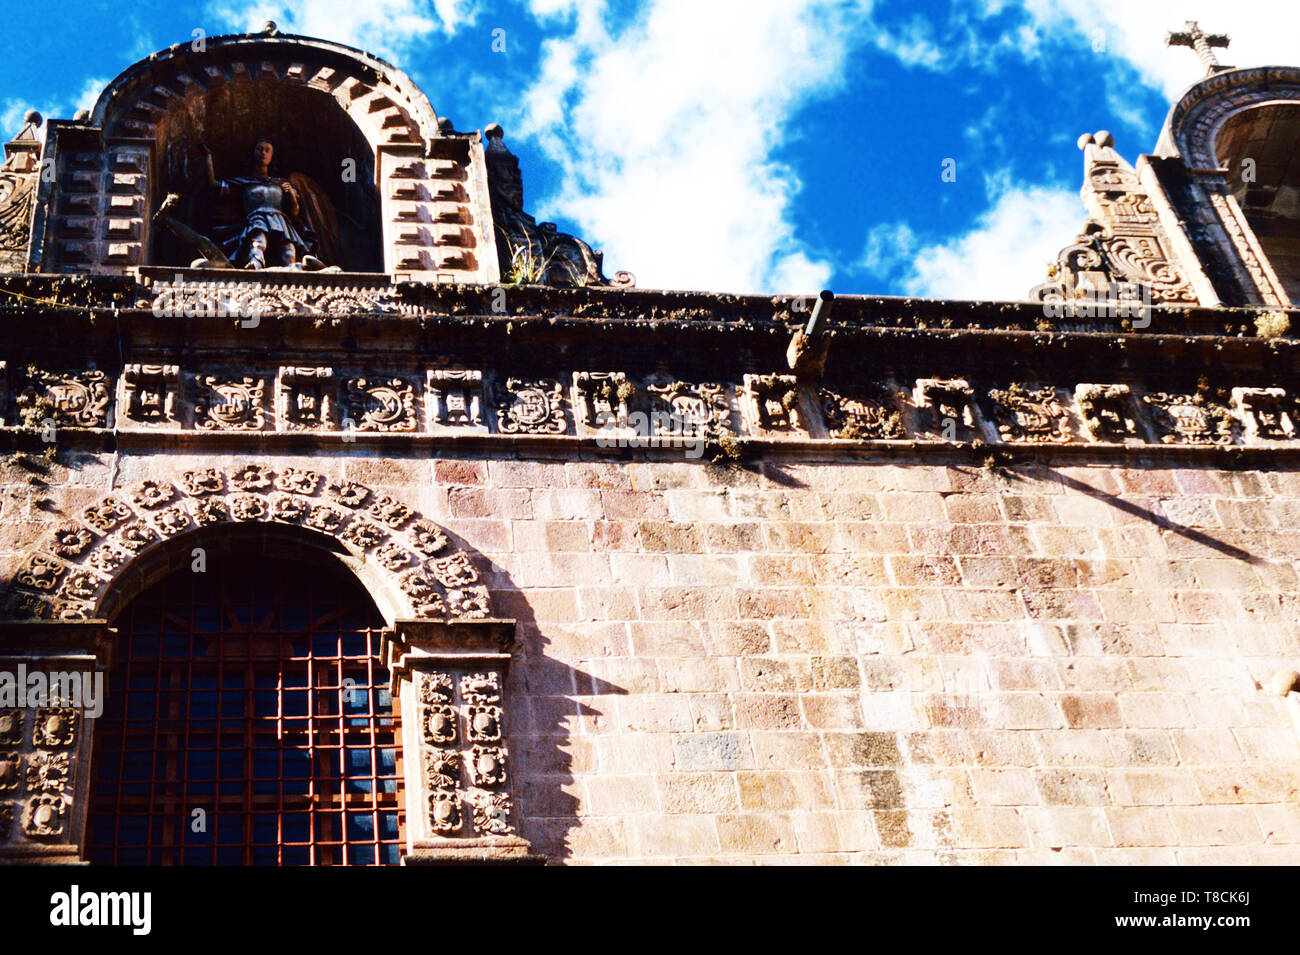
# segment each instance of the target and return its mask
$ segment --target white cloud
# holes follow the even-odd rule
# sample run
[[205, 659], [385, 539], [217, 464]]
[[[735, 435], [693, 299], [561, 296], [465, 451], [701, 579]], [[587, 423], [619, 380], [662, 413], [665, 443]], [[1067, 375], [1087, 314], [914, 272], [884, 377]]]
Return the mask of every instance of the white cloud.
[[[1164, 91], [1171, 100], [1205, 74], [1195, 54], [1187, 48], [1168, 49], [1164, 37], [1170, 30], [1182, 30], [1186, 20], [1197, 20], [1204, 31], [1230, 34], [1233, 43], [1227, 50], [1216, 50], [1221, 62], [1235, 66], [1294, 65], [1300, 58], [1296, 38], [1300, 33], [1300, 5], [1291, 0], [1173, 0], [1020, 0], [1039, 31], [1074, 31], [1083, 45], [1099, 39], [1107, 53], [1131, 63], [1148, 82]], [[1005, 0], [978, 0], [989, 12], [1006, 6]]]
[[305, 35], [336, 41], [374, 53], [390, 60], [402, 61], [422, 37], [438, 32], [453, 34], [459, 27], [473, 23], [475, 11], [471, 0], [293, 0], [211, 0], [206, 7], [206, 14], [234, 32], [259, 31], [266, 20], [275, 21], [281, 32]]
[[[0, 100], [0, 135], [7, 139], [20, 132], [24, 124], [24, 117], [28, 110], [35, 109], [41, 114], [43, 120], [56, 119], [72, 119], [78, 110], [92, 108], [99, 94], [108, 83], [109, 79], [96, 77], [86, 80], [81, 89], [75, 96], [59, 99], [51, 99], [37, 103], [16, 99]], [[45, 127], [44, 122], [38, 132], [39, 137], [44, 137]]]
[[799, 290], [824, 286], [831, 272], [830, 264], [796, 236], [789, 217], [801, 183], [795, 171], [773, 160], [774, 151], [786, 140], [786, 121], [805, 102], [839, 84], [852, 42], [865, 42], [868, 0], [850, 4], [818, 0], [788, 0], [782, 3], [739, 0], [649, 0], [638, 19], [621, 29], [611, 28], [603, 0], [531, 0], [531, 11], [549, 27], [566, 17], [573, 32], [543, 44], [540, 75], [523, 99], [514, 136], [531, 136], [564, 168], [561, 191], [537, 211], [544, 216], [562, 215], [577, 222], [582, 236], [604, 248], [608, 268], [634, 270], [641, 286], [736, 291]]
[[1033, 186], [1002, 186], [989, 207], [967, 232], [939, 242], [922, 245], [905, 223], [879, 225], [869, 232], [860, 266], [881, 276], [902, 268], [901, 286], [907, 295], [956, 299], [1024, 300], [1030, 288], [1046, 280], [1046, 267], [1069, 242], [1086, 214], [1076, 191]]

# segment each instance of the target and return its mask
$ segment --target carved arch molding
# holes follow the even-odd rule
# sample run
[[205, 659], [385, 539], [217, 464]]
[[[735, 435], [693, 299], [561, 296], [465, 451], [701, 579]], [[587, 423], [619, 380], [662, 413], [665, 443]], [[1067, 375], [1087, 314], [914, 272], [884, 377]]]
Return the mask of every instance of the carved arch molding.
[[311, 469], [249, 463], [227, 470], [203, 467], [183, 472], [176, 481], [152, 480], [109, 494], [60, 526], [21, 563], [0, 613], [5, 619], [74, 621], [101, 618], [107, 596], [135, 558], [144, 556], [182, 535], [225, 524], [292, 526], [335, 538], [347, 552], [362, 561], [377, 580], [387, 580], [406, 602], [407, 615], [426, 620], [482, 620], [492, 618], [489, 592], [466, 553], [451, 543], [443, 531], [404, 503], [357, 482], [332, 480]]

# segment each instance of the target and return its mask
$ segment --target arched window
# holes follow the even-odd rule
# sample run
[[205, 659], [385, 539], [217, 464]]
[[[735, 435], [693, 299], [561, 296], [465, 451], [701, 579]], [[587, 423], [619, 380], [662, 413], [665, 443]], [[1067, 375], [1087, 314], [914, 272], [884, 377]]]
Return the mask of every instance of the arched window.
[[179, 570], [139, 595], [116, 620], [121, 639], [102, 717], [95, 721], [87, 857], [98, 864], [209, 865], [305, 865], [397, 863], [403, 850], [401, 732], [389, 693], [389, 673], [378, 663], [382, 619], [366, 591], [342, 569], [277, 559], [252, 551], [209, 560], [205, 571]]

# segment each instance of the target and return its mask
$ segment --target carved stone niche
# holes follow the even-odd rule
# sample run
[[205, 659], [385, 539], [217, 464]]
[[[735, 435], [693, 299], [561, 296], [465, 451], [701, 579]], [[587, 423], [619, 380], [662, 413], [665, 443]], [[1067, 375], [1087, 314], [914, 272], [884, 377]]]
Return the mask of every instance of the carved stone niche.
[[515, 621], [486, 619], [454, 621], [400, 620], [383, 636], [382, 657], [391, 674], [393, 698], [401, 713], [406, 792], [407, 865], [514, 864], [543, 864], [545, 859], [532, 853], [529, 843], [517, 833], [505, 717], [509, 705], [504, 688], [515, 635]]
[[433, 369], [427, 372], [428, 403], [428, 426], [431, 431], [452, 430], [459, 432], [469, 431], [486, 433], [488, 429], [483, 414], [483, 373], [478, 370]]
[[134, 423], [157, 426], [180, 426], [182, 413], [181, 380], [179, 365], [126, 364], [123, 368], [119, 406], [124, 417]]
[[1297, 410], [1295, 401], [1282, 387], [1260, 388], [1239, 387], [1231, 389], [1232, 405], [1242, 420], [1246, 440], [1254, 442], [1290, 441], [1296, 437], [1296, 426]]
[[277, 428], [283, 431], [333, 430], [334, 426], [334, 371], [328, 367], [307, 367], [281, 366], [277, 375], [275, 401]]
[[1143, 439], [1130, 387], [1123, 384], [1100, 384], [1084, 383], [1076, 386], [1075, 397], [1085, 434], [1090, 440], [1098, 442], [1142, 443]]
[[768, 433], [782, 435], [792, 435], [809, 430], [807, 415], [801, 408], [800, 392], [794, 375], [765, 375], [745, 374], [743, 387], [739, 393], [744, 418], [751, 433], [756, 434]]
[[916, 410], [916, 430], [919, 436], [932, 436], [941, 440], [967, 442], [981, 438], [973, 390], [966, 379], [917, 379], [912, 399]]
[[0, 864], [75, 863], [82, 861], [94, 719], [104, 706], [105, 670], [111, 665], [112, 631], [102, 620], [70, 622], [5, 622], [0, 625]]

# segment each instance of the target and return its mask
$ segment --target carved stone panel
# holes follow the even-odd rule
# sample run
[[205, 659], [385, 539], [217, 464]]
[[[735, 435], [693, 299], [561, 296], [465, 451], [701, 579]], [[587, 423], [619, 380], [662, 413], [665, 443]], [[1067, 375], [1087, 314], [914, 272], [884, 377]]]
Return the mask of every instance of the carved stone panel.
[[281, 430], [292, 431], [328, 430], [334, 428], [334, 371], [327, 367], [311, 367], [281, 366], [277, 374], [275, 399], [277, 427]]
[[1013, 383], [1005, 389], [993, 389], [989, 392], [994, 422], [1002, 440], [1041, 443], [1071, 440], [1070, 414], [1054, 387], [1048, 386], [1037, 386]]
[[1159, 392], [1143, 394], [1142, 399], [1159, 441], [1166, 444], [1185, 444], [1198, 445], [1231, 444], [1235, 441], [1236, 422], [1227, 406], [1201, 396]]
[[1232, 402], [1242, 421], [1245, 434], [1248, 440], [1265, 441], [1289, 440], [1296, 436], [1296, 424], [1297, 414], [1296, 403], [1282, 387], [1252, 388], [1239, 387], [1231, 390]]
[[1083, 383], [1076, 387], [1075, 396], [1084, 432], [1089, 439], [1100, 442], [1142, 441], [1130, 387], [1123, 384], [1101, 384]]
[[799, 392], [795, 375], [768, 375], [746, 374], [740, 395], [744, 418], [751, 433], [759, 434], [766, 433], [791, 435], [809, 430], [800, 408]]
[[576, 418], [581, 430], [589, 433], [610, 427], [626, 427], [630, 409], [636, 393], [635, 387], [622, 372], [575, 372], [573, 383]]
[[264, 400], [265, 382], [259, 377], [231, 375], [198, 375], [195, 380], [198, 392], [194, 407], [196, 427], [203, 430], [238, 431], [261, 431], [265, 426], [266, 420]]
[[411, 382], [400, 377], [380, 378], [355, 377], [346, 380], [347, 416], [344, 426], [359, 431], [392, 432], [413, 432], [417, 430], [417, 420], [415, 408], [415, 389]]
[[483, 431], [487, 430], [483, 415], [483, 373], [477, 370], [460, 370], [434, 369], [427, 372], [429, 430], [449, 429]]
[[104, 372], [96, 370], [73, 372], [51, 372], [31, 366], [27, 370], [28, 384], [18, 398], [19, 413], [23, 424], [37, 429], [47, 420], [53, 420], [57, 426], [81, 428], [102, 428], [107, 426], [110, 398], [109, 379]]
[[127, 364], [123, 367], [120, 406], [125, 417], [131, 421], [149, 425], [180, 425], [182, 412], [181, 379], [178, 365]]
[[823, 418], [828, 431], [833, 438], [863, 440], [899, 439], [905, 437], [900, 413], [891, 394], [883, 387], [867, 386], [858, 388], [836, 390], [824, 387], [818, 391]]
[[498, 385], [495, 398], [497, 430], [505, 434], [566, 434], [568, 428], [564, 407], [564, 390], [559, 380], [508, 378], [503, 385]]
[[932, 436], [947, 441], [972, 441], [980, 436], [976, 417], [977, 413], [973, 390], [966, 379], [944, 379], [931, 378], [917, 380], [913, 396], [917, 419], [917, 431], [926, 436]]
[[717, 383], [692, 383], [676, 380], [664, 383], [652, 382], [646, 386], [649, 397], [649, 434], [655, 436], [682, 437], [713, 437], [731, 431], [731, 411], [725, 386]]

